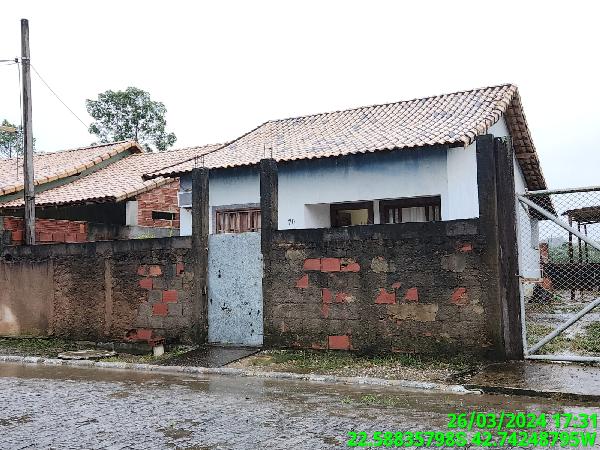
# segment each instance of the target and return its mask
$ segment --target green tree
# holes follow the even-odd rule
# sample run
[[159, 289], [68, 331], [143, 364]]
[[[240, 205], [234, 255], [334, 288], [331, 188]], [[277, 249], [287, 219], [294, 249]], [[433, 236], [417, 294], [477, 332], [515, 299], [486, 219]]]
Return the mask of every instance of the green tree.
[[97, 135], [102, 143], [129, 139], [134, 139], [149, 149], [156, 149], [161, 152], [173, 145], [176, 140], [175, 134], [166, 132], [166, 108], [163, 103], [151, 100], [149, 92], [133, 87], [129, 87], [123, 91], [115, 91], [109, 90], [99, 94], [97, 100], [86, 100], [86, 106], [88, 113], [96, 120], [89, 127], [90, 133]]
[[[4, 119], [0, 125], [14, 128], [18, 131], [15, 133], [3, 131], [0, 131], [0, 157], [10, 158], [22, 155], [23, 153], [23, 130], [21, 126], [15, 125]], [[35, 151], [35, 138], [33, 141], [34, 153]]]

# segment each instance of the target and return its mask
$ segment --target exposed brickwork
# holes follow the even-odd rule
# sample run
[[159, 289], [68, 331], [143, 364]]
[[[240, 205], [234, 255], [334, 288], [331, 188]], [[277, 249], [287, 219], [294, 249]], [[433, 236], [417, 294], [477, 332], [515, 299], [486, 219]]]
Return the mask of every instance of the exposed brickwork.
[[[270, 287], [265, 294], [265, 346], [311, 348], [324, 345], [331, 349], [349, 349], [364, 352], [384, 352], [388, 351], [425, 352], [453, 351], [484, 354], [497, 349], [491, 330], [499, 325], [497, 304], [492, 304], [488, 290], [497, 274], [497, 266], [490, 266], [485, 252], [485, 239], [479, 232], [479, 219], [448, 222], [352, 227], [342, 230], [317, 229], [309, 230], [282, 230], [274, 232], [269, 257], [272, 269], [265, 274], [265, 284]], [[309, 273], [311, 278], [307, 288], [297, 289], [297, 281]], [[449, 265], [448, 256], [457, 255], [457, 261]]]
[[418, 302], [419, 298], [418, 288], [414, 287], [408, 289], [405, 294], [404, 296], [404, 300], [411, 302]]
[[328, 336], [328, 348], [334, 350], [348, 350], [351, 348], [350, 341], [350, 337], [346, 335], [339, 335], [335, 336]]
[[[138, 226], [145, 226], [163, 228], [179, 228], [180, 224], [180, 216], [177, 198], [177, 193], [179, 190], [179, 180], [173, 182], [139, 195], [135, 198], [138, 202]], [[168, 220], [160, 219], [156, 220], [152, 218], [152, 211], [166, 212], [170, 212], [174, 213], [174, 220]]]
[[458, 306], [464, 306], [468, 304], [469, 303], [469, 299], [467, 293], [467, 289], [463, 287], [460, 287], [455, 290], [454, 291], [451, 296], [451, 302], [454, 304]]
[[321, 271], [324, 272], [340, 272], [341, 268], [340, 258], [322, 258], [321, 261]]
[[376, 305], [377, 304], [395, 304], [396, 300], [395, 291], [389, 292], [389, 294], [385, 288], [381, 288], [375, 300]]
[[10, 260], [0, 257], [0, 272], [12, 273], [11, 278], [30, 267], [36, 268], [30, 287], [15, 283], [3, 285], [0, 278], [0, 289], [12, 291], [10, 297], [28, 299], [24, 313], [35, 308], [44, 319], [39, 321], [36, 329], [28, 329], [27, 334], [48, 335], [70, 339], [102, 341], [113, 340], [159, 342], [163, 339], [174, 342], [194, 343], [199, 312], [195, 312], [192, 295], [194, 275], [191, 271], [193, 256], [190, 238], [179, 238], [105, 242], [5, 248], [2, 254], [11, 254]]
[[308, 274], [304, 274], [296, 283], [296, 287], [299, 288], [307, 288], [309, 285], [309, 279]]
[[[81, 221], [58, 220], [48, 219], [38, 219], [36, 221], [36, 242], [41, 244], [69, 242], [67, 243], [86, 242], [87, 240], [88, 226], [87, 222]], [[11, 245], [22, 245], [24, 238], [24, 219], [16, 217], [9, 217], [5, 216], [0, 223], [3, 224], [3, 228], [0, 232], [5, 231], [11, 232]]]

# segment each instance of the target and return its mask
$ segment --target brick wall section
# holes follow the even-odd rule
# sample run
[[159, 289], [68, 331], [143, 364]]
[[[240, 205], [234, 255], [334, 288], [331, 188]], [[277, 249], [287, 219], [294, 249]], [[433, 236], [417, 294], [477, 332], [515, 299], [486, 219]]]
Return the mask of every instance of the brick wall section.
[[[4, 323], [0, 318], [0, 334], [24, 334], [20, 322], [25, 323], [29, 316], [28, 311], [39, 311], [37, 325], [27, 320], [28, 334], [45, 335], [70, 339], [100, 341], [144, 341], [151, 342], [162, 339], [172, 342], [193, 342], [197, 326], [192, 297], [193, 284], [191, 239], [184, 237], [74, 244], [59, 244], [50, 246], [16, 247], [5, 248], [0, 259], [0, 274], [4, 274], [5, 284], [0, 280], [3, 290], [0, 296], [0, 307], [12, 312], [12, 323]], [[30, 285], [10, 282], [24, 271], [33, 273]], [[50, 286], [40, 293], [37, 285]]]
[[487, 246], [478, 229], [479, 220], [472, 220], [420, 224], [378, 225], [337, 229], [291, 230], [274, 231], [265, 278], [267, 285], [264, 308], [265, 345], [269, 347], [299, 347], [303, 348], [353, 350], [365, 352], [465, 352], [483, 354], [497, 350], [493, 329], [499, 327], [498, 306], [490, 302], [487, 292], [497, 274], [497, 267], [487, 267], [483, 257]]
[[[88, 226], [87, 222], [81, 221], [58, 220], [50, 219], [38, 219], [36, 221], [36, 242], [42, 244], [46, 243], [83, 242], [87, 241]], [[2, 228], [0, 231], [6, 232], [10, 232], [10, 245], [22, 245], [24, 240], [24, 219], [16, 217], [10, 217], [4, 216], [0, 222]]]
[[[166, 228], [179, 228], [180, 218], [177, 196], [179, 189], [179, 179], [137, 196], [138, 206], [138, 226], [144, 226]], [[175, 213], [175, 220], [152, 220], [152, 211], [171, 212]]]

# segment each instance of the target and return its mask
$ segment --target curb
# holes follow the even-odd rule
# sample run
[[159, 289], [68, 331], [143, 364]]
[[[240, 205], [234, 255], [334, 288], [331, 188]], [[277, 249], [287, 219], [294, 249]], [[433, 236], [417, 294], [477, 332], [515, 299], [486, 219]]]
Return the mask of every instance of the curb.
[[551, 391], [547, 391], [523, 388], [500, 386], [489, 386], [473, 384], [465, 384], [464, 387], [470, 390], [476, 390], [486, 394], [495, 394], [533, 397], [553, 399], [556, 400], [572, 400], [588, 402], [596, 402], [600, 401], [600, 395], [588, 394], [583, 394], [571, 392]]
[[482, 394], [481, 390], [468, 388], [461, 385], [451, 385], [439, 383], [408, 380], [392, 380], [369, 377], [345, 377], [329, 375], [305, 374], [286, 372], [271, 372], [232, 368], [210, 368], [190, 366], [166, 366], [121, 362], [99, 362], [88, 360], [66, 360], [51, 358], [11, 355], [0, 355], [0, 363], [14, 363], [53, 366], [65, 366], [125, 370], [177, 375], [177, 374], [218, 375], [284, 380], [291, 380], [324, 383], [334, 383], [348, 385], [391, 387], [458, 394]]

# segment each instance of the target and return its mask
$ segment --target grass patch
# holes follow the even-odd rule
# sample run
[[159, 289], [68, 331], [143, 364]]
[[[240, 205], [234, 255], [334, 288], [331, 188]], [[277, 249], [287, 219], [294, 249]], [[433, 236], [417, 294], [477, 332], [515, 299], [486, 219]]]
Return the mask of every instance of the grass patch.
[[397, 354], [378, 356], [363, 356], [350, 353], [335, 351], [289, 350], [277, 350], [275, 351], [267, 351], [253, 360], [251, 365], [258, 366], [282, 366], [303, 372], [314, 372], [337, 373], [347, 370], [406, 368], [421, 370], [445, 370], [455, 372], [460, 372], [472, 369], [484, 363], [480, 359], [467, 356], [449, 356], [402, 354]]
[[[572, 349], [572, 341], [563, 335], [559, 335], [539, 349], [538, 354], [552, 354]], [[533, 346], [544, 337], [554, 330], [554, 327], [548, 325], [536, 324], [532, 323], [527, 325], [527, 339], [529, 346]]]
[[575, 341], [575, 347], [586, 352], [593, 353], [600, 353], [600, 322], [595, 322], [586, 326], [584, 334], [577, 336], [577, 339]]
[[51, 338], [0, 338], [0, 352], [11, 354], [21, 354], [31, 356], [55, 356], [62, 351], [76, 350], [76, 346], [75, 342]]

